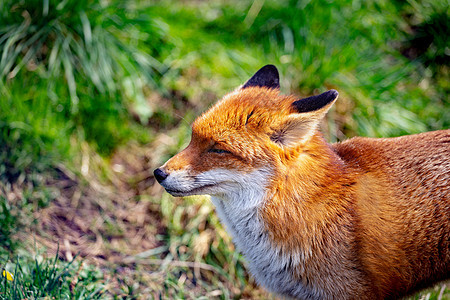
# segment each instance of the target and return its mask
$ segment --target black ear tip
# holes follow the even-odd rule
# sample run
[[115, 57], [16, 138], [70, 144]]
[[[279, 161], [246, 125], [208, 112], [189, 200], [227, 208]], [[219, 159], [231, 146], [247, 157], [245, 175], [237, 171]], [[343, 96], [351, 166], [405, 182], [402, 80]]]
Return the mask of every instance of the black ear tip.
[[336, 90], [332, 89], [331, 89], [319, 95], [312, 97], [322, 98], [323, 100], [321, 101], [332, 101], [338, 97], [339, 95], [339, 94]]
[[277, 78], [279, 82], [279, 72], [275, 65], [269, 64], [267, 65], [266, 65], [259, 70], [258, 71], [257, 73], [264, 74], [266, 74], [273, 77], [273, 78]]
[[244, 89], [250, 87], [265, 87], [271, 89], [280, 89], [279, 80], [279, 73], [277, 69], [274, 65], [268, 64], [263, 67], [256, 72], [242, 87]]
[[337, 98], [339, 94], [336, 90], [332, 89], [321, 94], [298, 100], [293, 103], [293, 105], [295, 109], [298, 113], [314, 111], [322, 108], [333, 101]]
[[269, 64], [264, 66], [258, 71], [264, 70], [262, 71], [268, 72], [272, 72], [278, 74], [278, 69], [276, 68], [277, 67], [271, 64]]
[[337, 98], [339, 95], [338, 91], [333, 89], [329, 90], [328, 92], [326, 92], [330, 94], [330, 98], [333, 97], [333, 98]]

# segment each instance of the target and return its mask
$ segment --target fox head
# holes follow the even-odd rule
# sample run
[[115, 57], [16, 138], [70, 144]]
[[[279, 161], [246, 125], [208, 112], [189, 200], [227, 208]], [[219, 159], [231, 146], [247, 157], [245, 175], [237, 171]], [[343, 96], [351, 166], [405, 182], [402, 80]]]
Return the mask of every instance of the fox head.
[[338, 97], [337, 91], [331, 90], [322, 94], [299, 100], [295, 97], [280, 95], [279, 75], [275, 65], [266, 65], [261, 69], [243, 85], [225, 96], [215, 105], [195, 120], [192, 126], [192, 136], [189, 146], [153, 172], [156, 179], [172, 196], [182, 196], [207, 194], [223, 198], [241, 191], [261, 190], [275, 177], [286, 173], [286, 166], [298, 160], [302, 154], [307, 154], [312, 138], [316, 135], [318, 124]]

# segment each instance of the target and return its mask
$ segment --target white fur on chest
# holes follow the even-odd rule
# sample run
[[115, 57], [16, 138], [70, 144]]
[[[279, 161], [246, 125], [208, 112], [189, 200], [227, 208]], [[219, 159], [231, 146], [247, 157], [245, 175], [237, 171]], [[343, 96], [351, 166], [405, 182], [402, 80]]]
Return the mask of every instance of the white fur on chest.
[[318, 299], [323, 298], [319, 290], [305, 287], [299, 280], [294, 277], [294, 270], [302, 265], [302, 258], [300, 254], [284, 253], [282, 249], [274, 246], [271, 242], [267, 231], [259, 214], [259, 211], [264, 203], [267, 181], [266, 172], [262, 171], [257, 171], [246, 175], [245, 177], [241, 174], [235, 174], [241, 178], [240, 183], [238, 188], [230, 188], [226, 194], [212, 196], [211, 199], [215, 206], [218, 215], [237, 247], [243, 254], [247, 261], [249, 266], [250, 272], [255, 278], [257, 282], [273, 292], [288, 296], [306, 299]]

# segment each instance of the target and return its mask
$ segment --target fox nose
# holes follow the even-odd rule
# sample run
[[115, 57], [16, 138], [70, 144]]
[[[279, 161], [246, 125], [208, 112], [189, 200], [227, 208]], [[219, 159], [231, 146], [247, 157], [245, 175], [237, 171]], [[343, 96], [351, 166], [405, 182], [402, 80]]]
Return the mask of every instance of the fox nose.
[[168, 176], [170, 174], [168, 174], [159, 168], [155, 170], [154, 171], [154, 175], [157, 181], [160, 183], [165, 180]]

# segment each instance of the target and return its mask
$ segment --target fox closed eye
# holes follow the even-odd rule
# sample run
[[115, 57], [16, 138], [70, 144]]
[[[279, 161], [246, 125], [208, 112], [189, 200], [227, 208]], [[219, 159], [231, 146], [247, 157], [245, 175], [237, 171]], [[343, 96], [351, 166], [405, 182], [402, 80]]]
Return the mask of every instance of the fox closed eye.
[[227, 150], [216, 148], [212, 147], [214, 148], [209, 149], [208, 151], [209, 153], [224, 154], [231, 154], [231, 152]]

